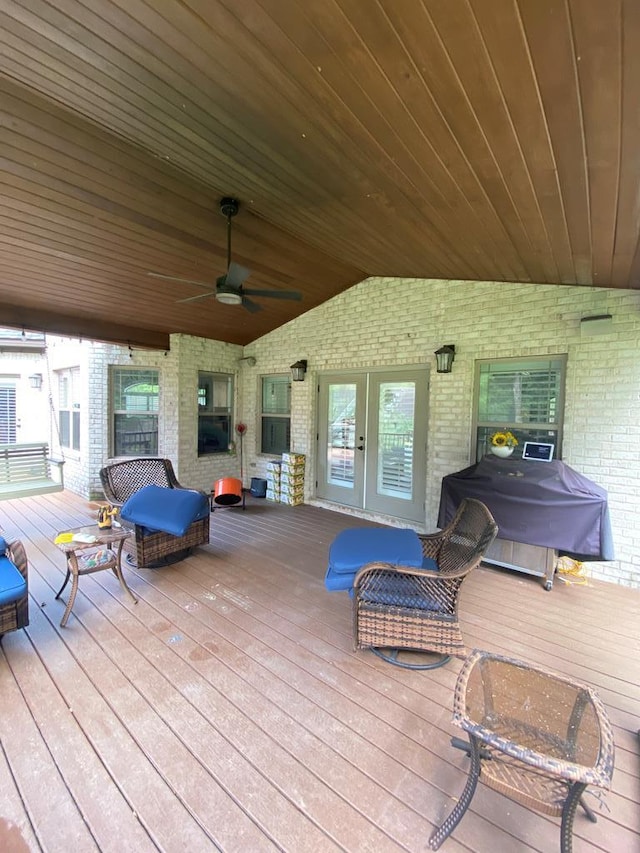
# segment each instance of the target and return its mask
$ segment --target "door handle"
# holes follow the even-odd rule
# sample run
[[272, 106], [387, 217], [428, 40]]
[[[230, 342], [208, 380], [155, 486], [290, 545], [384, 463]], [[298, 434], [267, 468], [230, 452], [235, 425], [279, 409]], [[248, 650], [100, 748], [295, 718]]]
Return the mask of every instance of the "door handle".
[[362, 451], [364, 450], [364, 444], [362, 444], [358, 446], [357, 445], [356, 449]]

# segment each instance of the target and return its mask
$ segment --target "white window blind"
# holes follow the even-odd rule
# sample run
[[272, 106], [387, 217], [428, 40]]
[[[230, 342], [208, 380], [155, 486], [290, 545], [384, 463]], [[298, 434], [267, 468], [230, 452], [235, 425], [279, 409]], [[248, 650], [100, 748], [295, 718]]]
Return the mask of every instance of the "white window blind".
[[516, 452], [521, 453], [524, 441], [540, 441], [553, 443], [556, 448], [555, 457], [559, 459], [562, 427], [564, 381], [567, 357], [558, 356], [553, 358], [509, 359], [481, 362], [477, 365], [476, 382], [476, 458], [480, 458], [488, 449], [490, 437], [495, 431], [507, 429], [514, 433], [519, 443]]
[[15, 386], [5, 385], [0, 385], [0, 443], [15, 443], [17, 439], [16, 422], [16, 391]]

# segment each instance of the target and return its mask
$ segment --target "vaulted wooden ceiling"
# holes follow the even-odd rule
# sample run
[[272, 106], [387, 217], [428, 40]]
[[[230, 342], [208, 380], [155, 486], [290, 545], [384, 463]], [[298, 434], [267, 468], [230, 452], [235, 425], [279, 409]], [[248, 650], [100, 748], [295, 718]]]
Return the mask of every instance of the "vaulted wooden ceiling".
[[[640, 3], [633, 0], [229, 0], [5, 0], [0, 5], [0, 323], [165, 348], [171, 331], [245, 344], [371, 275], [570, 284], [626, 288], [640, 287]], [[302, 302], [260, 298], [261, 312], [253, 313], [208, 299], [183, 304], [176, 301], [205, 292], [203, 286], [151, 277], [156, 273], [212, 284], [226, 270], [226, 221], [218, 209], [221, 196], [237, 197], [242, 207], [233, 222], [232, 259], [252, 270], [247, 287], [300, 290]]]

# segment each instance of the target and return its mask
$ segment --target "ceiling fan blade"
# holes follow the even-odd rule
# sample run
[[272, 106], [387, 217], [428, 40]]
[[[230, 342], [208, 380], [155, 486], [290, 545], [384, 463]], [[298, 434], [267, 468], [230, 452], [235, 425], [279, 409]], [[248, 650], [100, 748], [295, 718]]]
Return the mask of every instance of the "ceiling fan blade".
[[261, 290], [250, 288], [244, 288], [243, 291], [246, 295], [256, 296], [272, 298], [299, 301], [303, 299], [302, 294], [296, 291]]
[[147, 275], [153, 277], [169, 281], [193, 284], [198, 286], [210, 288], [212, 286], [210, 281], [209, 283], [194, 280], [177, 277], [172, 276], [153, 272], [148, 272]]
[[243, 295], [242, 300], [242, 304], [245, 309], [252, 313], [256, 313], [262, 310], [262, 307], [258, 304], [249, 299]]
[[240, 288], [244, 281], [248, 278], [251, 273], [250, 270], [235, 263], [236, 262], [230, 262], [225, 278], [225, 282], [226, 286], [236, 289]]
[[198, 301], [215, 295], [215, 291], [211, 291], [209, 292], [190, 297], [178, 300], [176, 300], [176, 304], [181, 303], [188, 303]]

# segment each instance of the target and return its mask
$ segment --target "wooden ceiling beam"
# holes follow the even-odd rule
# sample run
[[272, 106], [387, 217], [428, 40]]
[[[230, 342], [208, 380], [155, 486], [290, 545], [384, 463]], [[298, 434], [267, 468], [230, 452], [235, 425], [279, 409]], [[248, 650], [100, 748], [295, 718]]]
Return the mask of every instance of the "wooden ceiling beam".
[[42, 309], [18, 306], [0, 302], [0, 314], [4, 326], [46, 332], [53, 334], [147, 349], [168, 351], [170, 347], [170, 335], [164, 332], [102, 320], [52, 312]]

